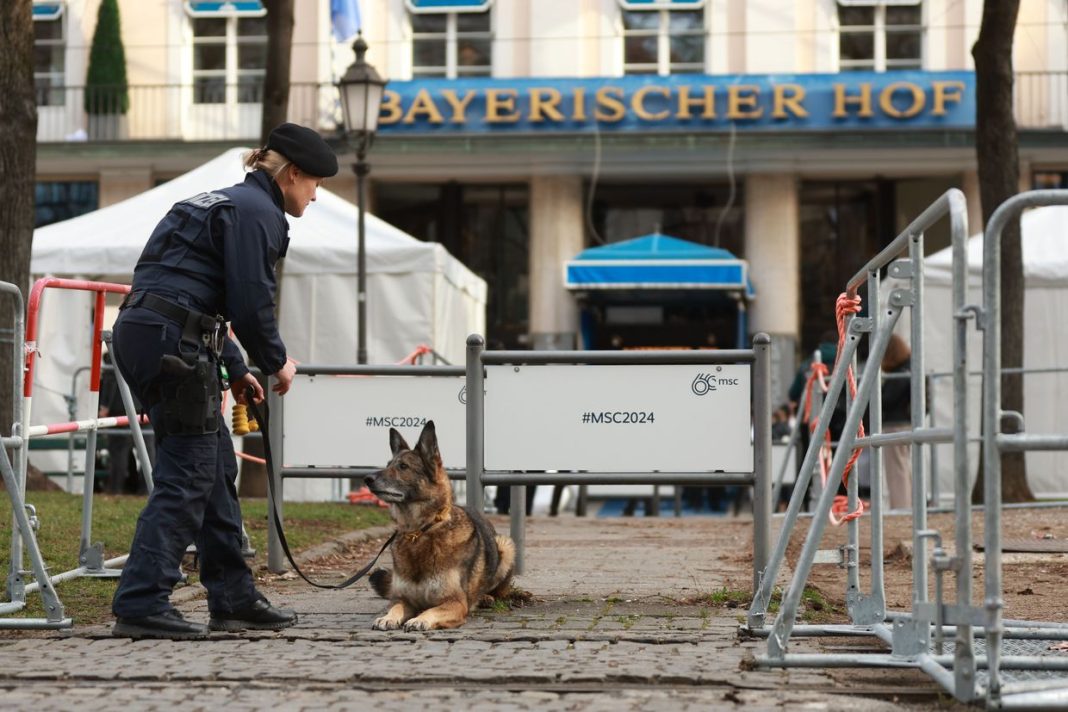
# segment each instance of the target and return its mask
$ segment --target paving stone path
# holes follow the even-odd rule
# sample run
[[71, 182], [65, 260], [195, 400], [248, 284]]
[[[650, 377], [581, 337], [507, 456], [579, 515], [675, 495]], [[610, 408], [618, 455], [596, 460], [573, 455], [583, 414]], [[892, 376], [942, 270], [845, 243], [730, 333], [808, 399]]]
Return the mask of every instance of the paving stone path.
[[[819, 669], [749, 670], [745, 660], [764, 651], [764, 643], [737, 635], [745, 610], [711, 607], [699, 597], [720, 589], [749, 590], [752, 521], [696, 518], [591, 519], [562, 516], [528, 520], [526, 569], [517, 584], [533, 596], [528, 605], [510, 610], [480, 610], [459, 630], [415, 634], [371, 631], [371, 623], [386, 607], [363, 583], [344, 591], [323, 591], [291, 578], [264, 575], [261, 586], [274, 603], [297, 609], [300, 625], [278, 633], [213, 634], [208, 641], [132, 641], [109, 638], [108, 626], [75, 626], [74, 631], [34, 636], [0, 635], [0, 707], [4, 710], [228, 710], [600, 710], [775, 709], [928, 709], [938, 693], [935, 684], [911, 670], [848, 675]], [[355, 571], [377, 548], [376, 541], [346, 536], [348, 546], [318, 551], [329, 557], [310, 565], [319, 577]], [[194, 620], [207, 620], [206, 603], [194, 588], [175, 593], [180, 609]], [[790, 652], [816, 651], [817, 641], [795, 639]], [[507, 520], [498, 518], [498, 530], [507, 530]]]

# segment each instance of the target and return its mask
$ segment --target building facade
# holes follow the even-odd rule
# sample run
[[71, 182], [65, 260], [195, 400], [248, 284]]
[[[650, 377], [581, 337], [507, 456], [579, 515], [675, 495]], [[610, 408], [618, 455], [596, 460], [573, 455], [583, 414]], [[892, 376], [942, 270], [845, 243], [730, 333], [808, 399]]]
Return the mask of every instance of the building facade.
[[[370, 210], [421, 239], [438, 241], [489, 281], [488, 343], [506, 347], [733, 346], [730, 325], [718, 325], [716, 301], [685, 292], [590, 307], [565, 288], [563, 264], [586, 248], [656, 233], [727, 250], [747, 261], [756, 299], [747, 304], [748, 330], [772, 333], [779, 365], [778, 396], [800, 353], [810, 351], [834, 321], [833, 302], [849, 278], [926, 206], [951, 187], [961, 188], [968, 197], [971, 231], [981, 228], [974, 139], [975, 84], [970, 49], [978, 34], [983, 0], [362, 0], [360, 23], [371, 63], [389, 80], [371, 160]], [[256, 142], [267, 39], [260, 2], [181, 2], [177, 0], [120, 0], [130, 86], [130, 109], [117, 129], [93, 130], [86, 112], [85, 61], [99, 0], [34, 2], [40, 117], [38, 156], [39, 220], [48, 220], [129, 197], [232, 146]], [[1063, 0], [1022, 0], [1014, 51], [1022, 188], [1068, 185], [1068, 10]], [[333, 83], [352, 59], [348, 38], [338, 41], [331, 16], [349, 4], [330, 0], [296, 0], [290, 119], [317, 127], [346, 153]], [[927, 235], [928, 252], [948, 244], [947, 225]], [[344, 175], [327, 186], [354, 199], [352, 178]]]

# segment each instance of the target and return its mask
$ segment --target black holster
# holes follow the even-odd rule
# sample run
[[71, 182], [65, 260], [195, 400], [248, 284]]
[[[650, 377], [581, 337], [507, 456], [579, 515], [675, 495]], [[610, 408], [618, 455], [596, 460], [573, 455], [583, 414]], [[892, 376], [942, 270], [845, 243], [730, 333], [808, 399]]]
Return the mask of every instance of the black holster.
[[159, 389], [162, 406], [163, 426], [166, 434], [185, 435], [195, 435], [217, 433], [219, 428], [220, 390], [217, 364], [203, 355], [191, 363], [174, 356], [164, 356], [163, 361], [163, 371], [168, 374], [160, 384]]

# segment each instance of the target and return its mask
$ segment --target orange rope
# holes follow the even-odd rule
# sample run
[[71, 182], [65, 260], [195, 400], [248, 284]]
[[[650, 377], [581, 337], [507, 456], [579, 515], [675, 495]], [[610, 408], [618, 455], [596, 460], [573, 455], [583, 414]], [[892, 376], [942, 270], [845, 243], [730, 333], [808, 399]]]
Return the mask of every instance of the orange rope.
[[[860, 311], [861, 307], [861, 300], [859, 296], [843, 293], [838, 296], [836, 304], [836, 319], [838, 334], [838, 343], [836, 357], [836, 365], [842, 354], [846, 335], [846, 321], [847, 317]], [[837, 495], [829, 516], [830, 521], [835, 527], [847, 521], [858, 518], [864, 514], [865, 508], [865, 503], [859, 501], [857, 509], [851, 512], [848, 511], [848, 497]], [[848, 477], [861, 453], [861, 448], [855, 448], [844, 469], [842, 480], [843, 485], [848, 482]], [[847, 381], [851, 399], [855, 398], [857, 390], [852, 364], [847, 368]], [[865, 434], [863, 423], [858, 424], [857, 438], [863, 438]], [[826, 487], [827, 470], [823, 470], [823, 482]], [[844, 512], [844, 516], [838, 517], [838, 515]]]
[[415, 364], [415, 360], [426, 354], [432, 353], [432, 349], [428, 346], [424, 344], [420, 344], [413, 352], [399, 361], [398, 361], [396, 365], [402, 365], [406, 364], [413, 365]]

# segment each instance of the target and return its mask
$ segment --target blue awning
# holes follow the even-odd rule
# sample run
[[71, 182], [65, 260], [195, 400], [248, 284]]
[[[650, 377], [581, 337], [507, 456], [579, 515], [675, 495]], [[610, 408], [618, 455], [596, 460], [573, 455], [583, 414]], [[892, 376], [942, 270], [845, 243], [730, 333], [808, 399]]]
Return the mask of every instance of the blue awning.
[[656, 233], [649, 235], [603, 246], [586, 249], [565, 265], [565, 286], [572, 290], [741, 290], [749, 300], [756, 296], [748, 279], [748, 264], [724, 249], [707, 246]]

